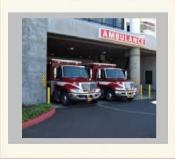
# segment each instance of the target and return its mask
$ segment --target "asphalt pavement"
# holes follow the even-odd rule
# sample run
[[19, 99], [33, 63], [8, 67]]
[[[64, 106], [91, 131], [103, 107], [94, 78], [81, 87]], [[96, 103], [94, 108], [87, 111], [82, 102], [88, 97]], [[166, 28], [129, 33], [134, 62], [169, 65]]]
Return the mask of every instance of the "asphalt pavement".
[[130, 102], [116, 101], [109, 102], [105, 101], [100, 101], [96, 104], [90, 104], [84, 103], [71, 105], [65, 107], [60, 104], [57, 105], [57, 110], [55, 115], [51, 118], [39, 124], [23, 130], [22, 134], [23, 138], [156, 138], [156, 105], [152, 103], [153, 99], [149, 100], [146, 100], [135, 100]]

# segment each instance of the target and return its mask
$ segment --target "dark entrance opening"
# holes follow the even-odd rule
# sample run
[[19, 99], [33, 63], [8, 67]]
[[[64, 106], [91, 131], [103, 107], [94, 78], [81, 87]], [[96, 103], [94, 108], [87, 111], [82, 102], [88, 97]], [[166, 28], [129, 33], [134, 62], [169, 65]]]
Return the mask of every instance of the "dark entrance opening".
[[145, 84], [152, 84], [152, 71], [148, 70], [149, 71], [145, 71]]
[[48, 55], [48, 59], [53, 58], [58, 58], [74, 60], [78, 60], [90, 62], [98, 62], [113, 63], [117, 64], [118, 67], [127, 69], [128, 65], [127, 52], [128, 54], [129, 46], [123, 46], [106, 42], [86, 39], [70, 36], [54, 34], [52, 33], [48, 33], [48, 43], [47, 47]]

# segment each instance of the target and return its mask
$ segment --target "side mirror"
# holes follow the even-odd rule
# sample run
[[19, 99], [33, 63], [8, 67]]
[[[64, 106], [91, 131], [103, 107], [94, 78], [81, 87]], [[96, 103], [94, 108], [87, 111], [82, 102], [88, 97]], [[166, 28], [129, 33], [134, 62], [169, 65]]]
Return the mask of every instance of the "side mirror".
[[125, 79], [129, 78], [128, 77], [127, 70], [124, 70]]
[[100, 79], [101, 77], [101, 69], [98, 69], [98, 74], [97, 78]]
[[92, 73], [92, 69], [88, 70], [90, 71], [90, 78], [92, 79], [93, 74]]
[[57, 75], [57, 68], [54, 68], [54, 79], [56, 79]]

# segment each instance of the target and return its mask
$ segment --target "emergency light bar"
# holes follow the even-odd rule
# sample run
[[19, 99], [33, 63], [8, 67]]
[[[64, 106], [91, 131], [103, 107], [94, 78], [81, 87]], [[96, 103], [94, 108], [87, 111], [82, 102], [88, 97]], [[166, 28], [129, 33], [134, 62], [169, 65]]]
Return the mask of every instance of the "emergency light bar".
[[51, 59], [51, 61], [56, 62], [60, 64], [78, 64], [76, 65], [81, 64], [83, 63], [81, 61], [71, 60], [57, 59]]
[[107, 66], [116, 67], [116, 64], [104, 63], [87, 63], [89, 64], [102, 66]]

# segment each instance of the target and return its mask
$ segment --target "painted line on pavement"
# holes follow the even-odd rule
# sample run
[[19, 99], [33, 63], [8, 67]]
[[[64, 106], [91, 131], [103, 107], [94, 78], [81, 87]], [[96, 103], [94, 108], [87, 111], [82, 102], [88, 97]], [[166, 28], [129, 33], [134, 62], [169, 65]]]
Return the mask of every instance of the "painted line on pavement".
[[124, 112], [129, 113], [139, 114], [150, 115], [155, 116], [155, 114], [154, 113], [142, 112], [137, 111], [123, 110], [118, 108], [108, 107], [110, 106], [105, 106], [101, 104], [97, 106], [100, 107], [107, 109], [110, 109], [111, 110]]

